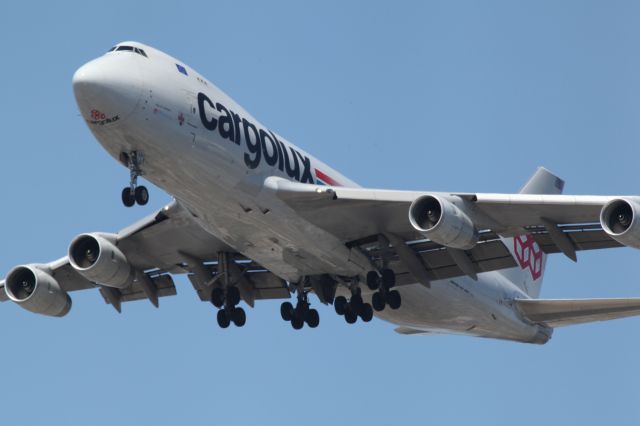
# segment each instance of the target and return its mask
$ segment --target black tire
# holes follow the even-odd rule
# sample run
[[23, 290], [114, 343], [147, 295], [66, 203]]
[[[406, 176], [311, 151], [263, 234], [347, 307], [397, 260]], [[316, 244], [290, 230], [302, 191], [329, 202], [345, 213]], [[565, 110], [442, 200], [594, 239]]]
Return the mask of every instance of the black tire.
[[215, 307], [220, 308], [224, 305], [224, 292], [222, 288], [217, 287], [212, 290], [211, 297], [211, 302]]
[[376, 311], [380, 312], [384, 310], [386, 302], [383, 296], [380, 292], [377, 292], [372, 295], [372, 302], [373, 308]]
[[227, 288], [227, 292], [226, 299], [229, 304], [229, 305], [233, 306], [237, 305], [240, 301], [240, 293], [239, 289], [235, 286], [231, 286]]
[[232, 313], [232, 320], [234, 324], [238, 327], [241, 327], [245, 325], [246, 321], [246, 314], [243, 308], [239, 307], [234, 308], [234, 309]]
[[135, 199], [133, 195], [132, 196], [131, 191], [129, 187], [127, 187], [123, 189], [122, 194], [122, 201], [125, 207], [132, 207], [135, 203]]
[[230, 320], [226, 314], [225, 310], [219, 310], [217, 314], [217, 321], [219, 326], [224, 329], [225, 328], [229, 327], [230, 323]]
[[368, 304], [364, 304], [360, 312], [360, 318], [365, 322], [369, 322], [372, 320], [373, 316], [373, 309], [371, 305], [367, 303]]
[[352, 310], [356, 313], [360, 312], [360, 310], [362, 307], [364, 302], [363, 301], [362, 297], [358, 294], [359, 295], [354, 295], [350, 298], [349, 304]]
[[337, 314], [339, 315], [343, 315], [345, 314], [348, 303], [345, 297], [341, 296], [339, 296], [334, 299], [334, 308]]
[[382, 284], [385, 288], [389, 289], [395, 286], [396, 282], [396, 277], [394, 271], [390, 269], [386, 268], [381, 270], [381, 276]]
[[149, 200], [149, 193], [146, 187], [144, 186], [138, 186], [135, 190], [134, 197], [135, 195], [135, 201], [138, 205], [143, 206], [147, 204]]
[[345, 317], [346, 322], [349, 324], [354, 324], [357, 320], [358, 317], [357, 314], [350, 309], [347, 309], [344, 315]]
[[369, 271], [367, 274], [366, 279], [367, 287], [371, 290], [376, 290], [379, 288], [380, 282], [380, 278], [377, 272], [375, 271]]
[[318, 327], [320, 320], [319, 314], [317, 310], [315, 309], [310, 309], [307, 313], [305, 320], [305, 321], [308, 325], [310, 328], [314, 328]]
[[390, 307], [390, 308], [395, 310], [401, 307], [401, 298], [400, 294], [397, 290], [395, 291], [391, 291], [387, 296], [387, 301]]
[[292, 327], [296, 330], [299, 330], [303, 328], [304, 322], [303, 320], [297, 317], [293, 317], [295, 318], [292, 318], [291, 323]]
[[285, 302], [281, 304], [281, 306], [280, 311], [282, 319], [285, 321], [291, 321], [293, 317], [294, 311], [294, 309], [293, 305], [289, 302]]

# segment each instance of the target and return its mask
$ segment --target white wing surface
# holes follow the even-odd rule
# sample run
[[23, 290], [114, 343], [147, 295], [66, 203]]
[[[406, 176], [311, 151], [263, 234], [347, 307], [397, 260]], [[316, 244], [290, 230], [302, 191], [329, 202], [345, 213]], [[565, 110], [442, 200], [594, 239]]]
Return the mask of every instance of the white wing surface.
[[[144, 272], [120, 288], [103, 286], [84, 277], [73, 268], [67, 256], [48, 264], [36, 265], [51, 275], [65, 292], [96, 288], [100, 291], [106, 302], [113, 305], [120, 312], [122, 302], [144, 299], [149, 299], [154, 305], [158, 306], [158, 298], [177, 294], [171, 274], [187, 274], [202, 301], [210, 301], [213, 279], [217, 276], [220, 252], [231, 258], [232, 270], [228, 272], [240, 289], [243, 299], [252, 306], [256, 299], [279, 298], [289, 298], [289, 291], [285, 282], [255, 263], [234, 252], [230, 247], [202, 229], [195, 221], [189, 212], [174, 202], [154, 214], [118, 232], [114, 237], [114, 243], [135, 270]], [[4, 289], [0, 287], [0, 297], [4, 300], [9, 300]], [[4, 287], [5, 282], [1, 281], [0, 286]]]

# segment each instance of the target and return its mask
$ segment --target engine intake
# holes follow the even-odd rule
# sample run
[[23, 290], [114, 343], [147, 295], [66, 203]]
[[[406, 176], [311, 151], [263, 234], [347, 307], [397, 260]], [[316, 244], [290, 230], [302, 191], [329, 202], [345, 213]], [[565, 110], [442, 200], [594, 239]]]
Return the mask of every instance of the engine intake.
[[409, 218], [410, 222], [415, 229], [433, 241], [444, 246], [454, 248], [467, 250], [472, 248], [477, 244], [479, 236], [476, 228], [472, 221], [467, 214], [450, 201], [443, 197], [431, 195], [418, 197], [411, 205], [409, 211]]
[[604, 231], [615, 240], [628, 247], [640, 248], [640, 221], [638, 218], [640, 211], [640, 206], [637, 202], [627, 199], [614, 199], [607, 203], [601, 210], [600, 219], [601, 225]]
[[134, 274], [134, 270], [123, 253], [115, 244], [116, 236], [108, 234], [81, 234], [73, 240], [69, 248], [68, 253], [69, 259], [72, 266], [80, 275], [91, 281], [115, 288], [124, 288], [131, 284]]
[[64, 316], [70, 311], [72, 304], [71, 299], [67, 293], [61, 289], [57, 281], [50, 275], [34, 265], [22, 265], [12, 269], [7, 276], [5, 283], [5, 292], [10, 299], [26, 310], [42, 315], [60, 317]]

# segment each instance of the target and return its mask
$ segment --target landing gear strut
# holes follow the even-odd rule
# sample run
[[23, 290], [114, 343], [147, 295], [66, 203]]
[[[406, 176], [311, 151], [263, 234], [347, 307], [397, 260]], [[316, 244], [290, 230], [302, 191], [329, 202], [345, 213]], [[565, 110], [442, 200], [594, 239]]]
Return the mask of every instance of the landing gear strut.
[[141, 205], [146, 205], [149, 200], [149, 194], [146, 186], [137, 186], [137, 180], [139, 176], [143, 175], [141, 168], [144, 158], [142, 154], [135, 151], [129, 153], [123, 152], [120, 155], [120, 161], [130, 169], [130, 182], [129, 186], [124, 188], [122, 192], [122, 202], [127, 207], [131, 207], [135, 204]]
[[222, 328], [227, 328], [232, 323], [239, 327], [245, 326], [246, 320], [246, 314], [243, 308], [237, 306], [241, 300], [241, 296], [239, 288], [230, 281], [228, 267], [229, 258], [227, 253], [221, 251], [218, 255], [218, 273], [223, 278], [222, 286], [216, 287], [212, 290], [211, 297], [211, 302], [215, 307], [219, 309], [217, 313], [217, 319], [218, 325]]
[[222, 328], [228, 328], [232, 321], [238, 328], [244, 326], [246, 322], [246, 314], [243, 308], [236, 306], [240, 301], [240, 294], [239, 289], [235, 286], [230, 286], [225, 289], [218, 287], [214, 288], [211, 295], [211, 302], [215, 307], [220, 308], [217, 314], [218, 325]]
[[375, 271], [370, 271], [367, 275], [367, 286], [372, 290], [378, 290], [372, 296], [372, 304], [374, 309], [379, 312], [384, 310], [386, 305], [395, 310], [401, 307], [401, 298], [400, 293], [396, 290], [392, 290], [396, 283], [395, 273], [390, 269], [384, 268], [380, 271], [380, 275]]
[[356, 322], [359, 316], [365, 323], [371, 321], [373, 317], [373, 309], [371, 305], [366, 302], [365, 304], [361, 295], [361, 290], [357, 283], [353, 283], [350, 288], [351, 292], [351, 297], [348, 302], [344, 296], [337, 296], [334, 301], [334, 308], [337, 314], [344, 316], [347, 323], [352, 324]]
[[281, 308], [281, 316], [283, 320], [291, 323], [292, 327], [296, 330], [302, 329], [305, 323], [311, 328], [316, 328], [319, 324], [320, 320], [318, 310], [310, 308], [310, 304], [308, 298], [308, 291], [304, 290], [302, 285], [299, 285], [297, 291], [297, 303], [295, 307], [289, 302], [282, 303]]

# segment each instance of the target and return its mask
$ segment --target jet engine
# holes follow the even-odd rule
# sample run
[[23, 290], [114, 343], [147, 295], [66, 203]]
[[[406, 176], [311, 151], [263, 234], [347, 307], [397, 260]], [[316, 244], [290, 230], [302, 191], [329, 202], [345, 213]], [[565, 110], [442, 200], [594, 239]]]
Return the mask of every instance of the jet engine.
[[117, 237], [112, 234], [97, 234], [81, 234], [72, 241], [68, 251], [68, 257], [73, 268], [81, 275], [90, 281], [102, 284], [106, 286], [117, 288], [126, 288], [133, 280], [134, 270], [124, 254], [115, 244]]
[[640, 248], [640, 219], [639, 221], [640, 206], [637, 202], [627, 199], [614, 199], [603, 206], [600, 216], [600, 222], [604, 231], [615, 240], [628, 247]]
[[409, 209], [409, 218], [410, 222], [415, 229], [431, 240], [444, 246], [459, 249], [470, 249], [475, 246], [479, 238], [477, 229], [472, 221], [465, 212], [450, 201], [443, 197], [431, 195], [425, 195], [414, 200]]
[[60, 317], [64, 316], [70, 311], [72, 303], [68, 293], [61, 289], [57, 281], [48, 273], [40, 269], [35, 265], [22, 265], [12, 269], [7, 276], [5, 283], [5, 292], [10, 299], [26, 310], [43, 315]]

